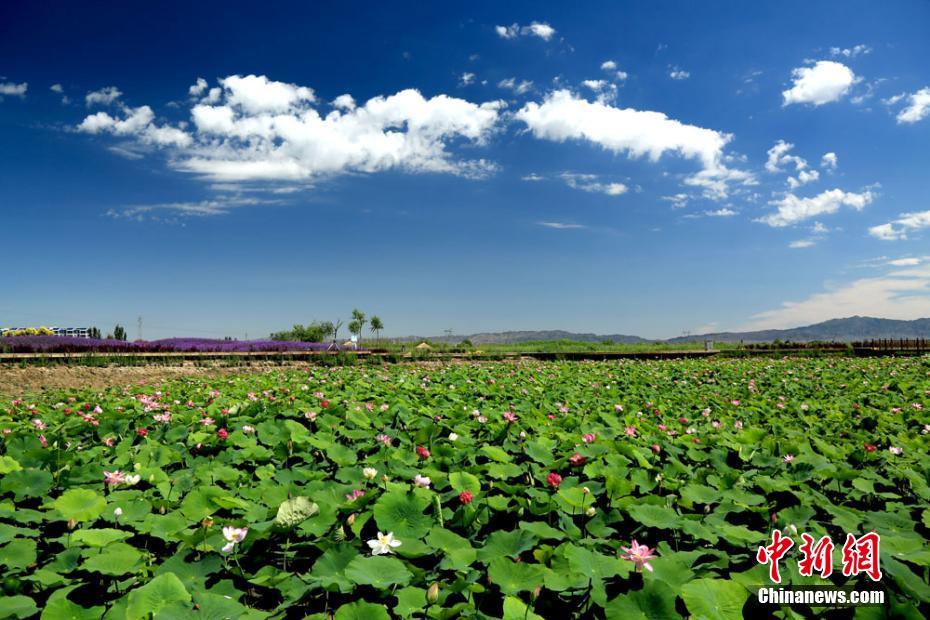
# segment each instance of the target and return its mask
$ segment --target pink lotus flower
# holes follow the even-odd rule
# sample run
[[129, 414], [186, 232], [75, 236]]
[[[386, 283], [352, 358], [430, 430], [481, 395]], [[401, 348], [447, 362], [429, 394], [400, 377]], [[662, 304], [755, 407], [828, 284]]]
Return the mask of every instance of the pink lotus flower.
[[592, 443], [597, 440], [597, 435], [592, 433], [586, 433], [582, 436], [582, 440], [585, 444], [589, 444]]
[[104, 484], [111, 486], [115, 486], [121, 484], [125, 481], [125, 474], [119, 470], [114, 470], [116, 471], [110, 472], [104, 471]]
[[200, 420], [200, 424], [204, 426], [214, 425], [215, 421], [213, 418], [209, 417], [205, 417]]
[[627, 436], [634, 437], [636, 436], [636, 430], [635, 426], [627, 426], [625, 429], [625, 433]]
[[229, 434], [227, 430], [225, 428], [221, 428], [217, 430], [217, 435], [220, 440], [224, 441], [228, 438]]
[[795, 456], [792, 454], [786, 454], [783, 458], [784, 463], [789, 464], [794, 460]]
[[721, 422], [717, 420], [715, 420], [711, 422], [712, 427], [715, 429], [719, 429], [721, 426]]
[[740, 401], [735, 399], [733, 400], [731, 400], [731, 404], [735, 406], [739, 406], [740, 405]]
[[734, 428], [736, 428], [738, 430], [743, 428], [743, 422], [738, 420], [734, 422]]
[[864, 443], [864, 448], [867, 452], [872, 453], [876, 451], [877, 447], [874, 445], [867, 442]]
[[518, 418], [517, 418], [516, 414], [511, 411], [505, 411], [503, 414], [504, 419], [511, 423], [516, 422]]
[[459, 498], [460, 502], [464, 505], [470, 504], [473, 500], [474, 497], [472, 493], [466, 490], [460, 493]]
[[588, 459], [579, 453], [575, 453], [569, 458], [569, 462], [572, 466], [577, 467], [581, 466], [585, 464]]
[[891, 446], [888, 451], [892, 454], [897, 456], [902, 454], [903, 453], [903, 449], [899, 447]]
[[153, 415], [154, 421], [162, 423], [169, 423], [171, 419], [170, 413], [162, 413]]
[[47, 439], [44, 434], [40, 435], [39, 434], [39, 439], [40, 443], [43, 447], [47, 447], [48, 443]]
[[623, 412], [623, 407], [621, 404], [617, 404], [614, 406], [615, 412]]
[[661, 451], [661, 447], [657, 444], [652, 444], [651, 446], [651, 450], [656, 454], [660, 453]]
[[628, 560], [634, 562], [637, 572], [641, 572], [644, 567], [651, 572], [654, 570], [649, 562], [657, 557], [654, 554], [655, 548], [651, 549], [645, 545], [641, 545], [634, 539], [630, 547], [620, 547], [625, 553], [621, 555], [621, 559]]
[[381, 433], [383, 434], [378, 434], [376, 437], [376, 441], [380, 442], [387, 446], [391, 446], [391, 439], [388, 435]]
[[47, 426], [43, 421], [37, 418], [32, 420], [32, 425], [38, 430], [44, 430], [48, 427]]
[[414, 479], [415, 485], [422, 488], [429, 488], [431, 484], [431, 478], [417, 474]]
[[547, 483], [554, 489], [558, 488], [562, 481], [562, 477], [558, 473], [552, 472], [547, 475]]
[[350, 493], [346, 494], [345, 496], [348, 501], [354, 501], [365, 494], [365, 491], [359, 489], [355, 489]]
[[430, 453], [428, 449], [422, 446], [416, 446], [416, 454], [422, 459], [427, 459], [430, 457]]

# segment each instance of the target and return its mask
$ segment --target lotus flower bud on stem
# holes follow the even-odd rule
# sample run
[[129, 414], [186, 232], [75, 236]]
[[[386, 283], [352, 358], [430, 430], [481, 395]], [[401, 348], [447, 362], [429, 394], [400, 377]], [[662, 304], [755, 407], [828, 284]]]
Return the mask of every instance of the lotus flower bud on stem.
[[439, 591], [439, 583], [435, 581], [429, 588], [427, 592], [427, 600], [430, 604], [434, 604], [438, 601]]

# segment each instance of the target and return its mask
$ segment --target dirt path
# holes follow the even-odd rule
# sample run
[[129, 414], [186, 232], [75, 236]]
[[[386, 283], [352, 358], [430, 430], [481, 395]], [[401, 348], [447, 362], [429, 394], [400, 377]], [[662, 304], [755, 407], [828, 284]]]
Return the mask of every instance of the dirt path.
[[[138, 366], [116, 366], [98, 367], [61, 365], [20, 367], [0, 367], [0, 397], [9, 398], [65, 389], [96, 389], [133, 384], [142, 381], [152, 383], [182, 377], [210, 377], [231, 374], [256, 373], [283, 368], [279, 364], [256, 364], [244, 366], [207, 366], [186, 364], [171, 366], [150, 365]], [[294, 363], [294, 367], [306, 365]]]

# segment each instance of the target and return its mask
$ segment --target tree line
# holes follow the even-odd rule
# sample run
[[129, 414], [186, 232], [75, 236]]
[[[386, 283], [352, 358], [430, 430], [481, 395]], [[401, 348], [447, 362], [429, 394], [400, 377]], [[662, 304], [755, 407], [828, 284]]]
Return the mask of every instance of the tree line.
[[[271, 339], [279, 341], [324, 342], [331, 339], [333, 343], [338, 341], [338, 332], [344, 324], [342, 320], [334, 321], [314, 321], [306, 325], [296, 324], [289, 330], [271, 333]], [[352, 309], [351, 319], [346, 326], [350, 333], [355, 335], [360, 342], [366, 326], [368, 326], [370, 332], [376, 339], [380, 341], [381, 332], [384, 328], [383, 322], [379, 316], [375, 315], [368, 316], [359, 309]]]

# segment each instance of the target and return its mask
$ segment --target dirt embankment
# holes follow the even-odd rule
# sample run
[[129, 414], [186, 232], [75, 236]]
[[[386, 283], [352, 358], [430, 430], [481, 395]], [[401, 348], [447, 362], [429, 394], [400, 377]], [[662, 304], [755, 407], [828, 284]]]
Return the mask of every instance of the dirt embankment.
[[[260, 364], [229, 366], [220, 365], [210, 366], [184, 364], [170, 366], [152, 365], [130, 366], [111, 366], [99, 367], [72, 365], [31, 366], [23, 367], [0, 367], [0, 397], [12, 398], [39, 394], [48, 391], [75, 389], [98, 389], [136, 384], [143, 380], [147, 384], [157, 383], [163, 380], [185, 377], [210, 377], [232, 374], [259, 373], [282, 368], [282, 365]], [[294, 363], [293, 367], [304, 366]]]

